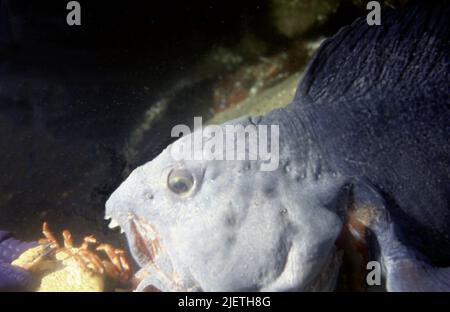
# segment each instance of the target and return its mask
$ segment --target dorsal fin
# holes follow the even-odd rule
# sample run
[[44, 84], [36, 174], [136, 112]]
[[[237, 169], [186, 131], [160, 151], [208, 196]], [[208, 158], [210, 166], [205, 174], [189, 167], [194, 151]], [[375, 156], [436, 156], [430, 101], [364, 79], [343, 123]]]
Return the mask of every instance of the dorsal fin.
[[425, 81], [432, 81], [432, 85], [428, 86], [435, 97], [435, 91], [446, 92], [439, 88], [449, 84], [445, 69], [449, 67], [449, 28], [447, 18], [450, 14], [449, 4], [443, 2], [431, 4], [415, 4], [402, 9], [387, 9], [382, 11], [382, 26], [368, 26], [365, 15], [357, 20], [351, 25], [344, 27], [334, 36], [323, 43], [309, 64], [304, 77], [296, 93], [293, 105], [301, 105], [306, 102], [321, 103], [327, 103], [364, 97], [383, 99], [385, 94], [395, 89], [402, 90], [416, 86], [423, 90]]

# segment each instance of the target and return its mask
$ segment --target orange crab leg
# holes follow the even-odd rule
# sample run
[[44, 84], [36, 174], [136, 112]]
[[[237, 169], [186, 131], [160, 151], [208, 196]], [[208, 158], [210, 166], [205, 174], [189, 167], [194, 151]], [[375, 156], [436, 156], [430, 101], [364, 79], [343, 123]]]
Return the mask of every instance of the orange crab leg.
[[46, 221], [44, 222], [42, 231], [44, 235], [43, 239], [39, 240], [40, 243], [50, 244], [50, 248], [57, 253], [63, 253], [77, 262], [83, 271], [103, 275], [105, 274], [111, 278], [125, 283], [129, 281], [131, 277], [131, 266], [126, 251], [119, 249], [115, 249], [111, 244], [101, 244], [97, 246], [96, 250], [104, 252], [109, 260], [110, 261], [105, 261], [91, 249], [91, 245], [96, 245], [99, 243], [93, 235], [85, 237], [80, 247], [75, 247], [74, 244], [72, 235], [70, 231], [66, 230], [62, 232], [64, 246], [62, 248], [55, 236], [50, 229]]
[[117, 255], [119, 255], [119, 258], [122, 266], [124, 270], [131, 270], [130, 263], [130, 262], [125, 251], [121, 250], [117, 250]]
[[126, 252], [120, 249], [116, 249], [108, 244], [102, 244], [96, 248], [99, 250], [103, 250], [109, 258], [120, 278], [125, 281], [128, 281], [131, 276], [131, 266], [126, 254]]
[[62, 234], [64, 239], [64, 244], [65, 248], [73, 248], [73, 241], [71, 233], [67, 230], [64, 230]]
[[85, 237], [83, 242], [80, 248], [80, 249], [84, 250], [88, 250], [89, 244], [95, 244], [97, 243], [97, 239], [92, 235], [90, 236]]
[[54, 235], [49, 228], [48, 223], [46, 222], [44, 222], [42, 232], [45, 238], [50, 242], [55, 245], [59, 248], [60, 246], [57, 240]]
[[118, 249], [117, 248], [116, 253], [119, 257], [120, 262], [123, 269], [123, 274], [126, 280], [127, 278], [127, 281], [130, 277], [131, 271], [131, 267], [130, 262], [125, 251]]
[[103, 274], [105, 269], [104, 270], [104, 266], [100, 258], [89, 250], [81, 249], [80, 248], [80, 253], [85, 257], [91, 262], [94, 269], [98, 274]]
[[116, 268], [120, 271], [122, 271], [122, 266], [120, 262], [119, 256], [116, 253], [114, 247], [108, 244], [101, 244], [95, 249], [100, 251], [100, 250], [104, 251], [110, 260]]

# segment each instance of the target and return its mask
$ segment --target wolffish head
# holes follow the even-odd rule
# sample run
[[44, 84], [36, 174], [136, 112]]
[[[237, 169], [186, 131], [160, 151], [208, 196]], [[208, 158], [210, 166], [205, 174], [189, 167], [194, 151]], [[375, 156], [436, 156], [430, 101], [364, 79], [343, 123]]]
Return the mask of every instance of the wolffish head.
[[[280, 167], [273, 171], [260, 171], [263, 160], [175, 160], [170, 149], [186, 147], [195, 133], [177, 140], [152, 161], [134, 170], [127, 179], [111, 196], [106, 205], [106, 216], [110, 217], [122, 227], [126, 234], [133, 256], [143, 269], [139, 274], [144, 277], [137, 289], [143, 291], [148, 285], [164, 291], [183, 290], [200, 290], [209, 291], [304, 290], [316, 287], [325, 266], [334, 263], [334, 242], [341, 228], [341, 220], [332, 208], [339, 183], [322, 173], [320, 179], [313, 174], [308, 174], [309, 165], [300, 163], [291, 156], [294, 152], [289, 145], [289, 139], [283, 139], [284, 129], [280, 127]], [[233, 122], [246, 126], [254, 126], [248, 118]]]

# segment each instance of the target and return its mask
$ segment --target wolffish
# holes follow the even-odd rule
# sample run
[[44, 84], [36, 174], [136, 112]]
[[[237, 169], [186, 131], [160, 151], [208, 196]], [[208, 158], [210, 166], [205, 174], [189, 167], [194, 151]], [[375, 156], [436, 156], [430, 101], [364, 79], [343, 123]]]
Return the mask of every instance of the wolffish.
[[125, 232], [134, 257], [143, 269], [139, 274], [142, 280], [136, 290], [155, 289], [166, 291], [286, 291], [333, 290], [341, 263], [336, 241], [352, 219], [357, 221], [350, 232], [355, 236], [371, 232], [370, 257], [381, 262], [387, 291], [450, 291], [450, 209], [448, 204], [449, 188], [449, 73], [450, 59], [448, 17], [450, 13], [448, 4], [438, 4], [415, 4], [401, 10], [388, 9], [382, 12], [382, 26], [368, 26], [364, 17], [359, 19], [323, 43], [309, 64], [292, 103], [286, 108], [273, 111], [259, 118], [240, 118], [226, 124], [256, 127], [260, 125], [279, 125], [280, 166], [274, 171], [259, 170], [263, 161], [174, 160], [169, 150], [190, 143], [189, 137], [180, 138], [153, 160], [135, 170], [110, 197], [106, 205], [106, 216], [119, 224]]

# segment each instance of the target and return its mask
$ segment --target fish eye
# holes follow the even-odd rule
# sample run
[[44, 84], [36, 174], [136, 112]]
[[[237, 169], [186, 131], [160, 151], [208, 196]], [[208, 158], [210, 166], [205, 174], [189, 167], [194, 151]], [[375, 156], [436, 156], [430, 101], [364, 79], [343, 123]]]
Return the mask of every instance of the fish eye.
[[170, 190], [174, 193], [178, 195], [184, 195], [193, 189], [194, 185], [194, 178], [191, 172], [185, 169], [172, 169], [169, 174], [167, 180], [167, 185]]

